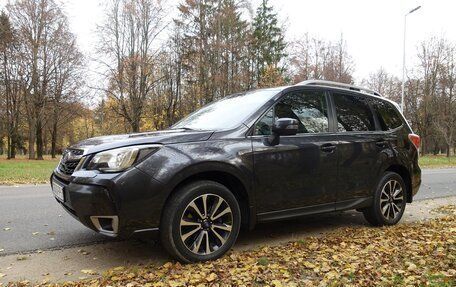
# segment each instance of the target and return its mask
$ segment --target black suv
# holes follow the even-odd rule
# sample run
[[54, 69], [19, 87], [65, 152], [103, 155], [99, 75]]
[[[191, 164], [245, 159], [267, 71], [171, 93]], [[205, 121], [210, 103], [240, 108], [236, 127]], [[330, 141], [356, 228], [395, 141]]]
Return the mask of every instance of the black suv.
[[362, 212], [369, 223], [376, 225], [394, 225], [401, 219], [407, 202], [411, 203], [421, 184], [421, 171], [418, 165], [419, 136], [415, 135], [395, 104], [371, 90], [328, 81], [307, 81], [294, 86], [265, 89], [236, 94], [210, 104], [191, 114], [167, 130], [135, 134], [100, 137], [85, 140], [66, 149], [51, 179], [52, 188], [58, 202], [72, 215], [89, 228], [108, 236], [159, 235], [162, 244], [171, 255], [184, 263], [218, 258], [233, 246], [241, 227], [252, 229], [257, 223], [319, 213], [356, 209]]

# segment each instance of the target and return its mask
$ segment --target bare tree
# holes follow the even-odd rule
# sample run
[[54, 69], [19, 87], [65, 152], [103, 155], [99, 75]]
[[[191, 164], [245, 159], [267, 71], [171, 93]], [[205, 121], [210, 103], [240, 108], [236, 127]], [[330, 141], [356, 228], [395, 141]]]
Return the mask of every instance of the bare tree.
[[456, 60], [455, 62], [456, 47], [445, 41], [443, 42], [444, 48], [444, 52], [443, 61], [441, 65], [439, 81], [440, 88], [437, 97], [437, 112], [435, 124], [437, 129], [445, 141], [447, 158], [450, 156], [450, 150], [455, 141], [456, 125], [456, 97], [455, 93], [456, 85]]
[[49, 114], [50, 121], [51, 151], [52, 158], [56, 158], [57, 141], [59, 128], [66, 124], [67, 120], [75, 116], [75, 111], [67, 107], [71, 104], [79, 100], [80, 96], [78, 92], [83, 85], [84, 65], [83, 56], [78, 49], [74, 35], [67, 31], [63, 31], [59, 42], [55, 43], [53, 56], [54, 60], [52, 61], [53, 67], [53, 73], [49, 83], [50, 88], [49, 99], [51, 107]]
[[19, 43], [11, 25], [8, 17], [4, 12], [0, 16], [0, 61], [1, 65], [0, 70], [0, 83], [3, 87], [3, 92], [2, 103], [4, 107], [7, 143], [7, 159], [15, 158], [17, 148], [20, 140], [19, 137], [20, 110], [22, 100], [23, 86], [21, 82], [21, 67], [17, 63], [18, 60], [17, 55]]
[[309, 38], [309, 34], [305, 34], [302, 38], [294, 42], [291, 49], [291, 65], [294, 72], [294, 82], [298, 82], [309, 79], [318, 79], [335, 81], [347, 83], [353, 83], [353, 78], [354, 64], [352, 58], [348, 53], [345, 40], [341, 37], [339, 41], [335, 43], [316, 38]]
[[422, 79], [421, 84], [422, 84], [421, 88], [420, 103], [418, 111], [419, 117], [419, 121], [417, 127], [422, 138], [421, 145], [423, 155], [427, 150], [426, 144], [432, 133], [434, 133], [436, 116], [435, 111], [437, 94], [440, 93], [439, 88], [439, 80], [442, 64], [445, 56], [444, 51], [445, 43], [444, 39], [432, 38], [430, 40], [422, 42], [418, 49], [418, 56], [419, 64], [417, 68], [418, 77]]
[[104, 76], [109, 83], [108, 88], [101, 88], [118, 103], [114, 110], [129, 123], [133, 132], [138, 132], [140, 128], [140, 122], [143, 115], [145, 103], [155, 82], [154, 74], [155, 60], [157, 52], [153, 47], [157, 37], [163, 29], [164, 11], [160, 0], [111, 0], [107, 6], [108, 10], [104, 24], [98, 27], [98, 34], [100, 38], [99, 55], [102, 60], [98, 61], [107, 69]]
[[26, 87], [25, 92], [24, 99], [29, 129], [29, 158], [35, 158], [34, 145], [36, 142], [36, 159], [42, 159], [44, 150], [44, 139], [43, 139], [46, 123], [46, 112], [50, 101], [51, 87], [52, 80], [56, 72], [58, 51], [66, 40], [65, 36], [69, 34], [69, 25], [66, 17], [57, 4], [52, 0], [18, 0], [7, 5], [7, 9], [22, 45], [19, 55], [24, 72], [24, 82]]
[[370, 73], [368, 78], [362, 80], [362, 85], [370, 88], [378, 92], [384, 96], [396, 102], [400, 102], [401, 92], [401, 82], [398, 77], [389, 74], [385, 69], [381, 68], [374, 73]]

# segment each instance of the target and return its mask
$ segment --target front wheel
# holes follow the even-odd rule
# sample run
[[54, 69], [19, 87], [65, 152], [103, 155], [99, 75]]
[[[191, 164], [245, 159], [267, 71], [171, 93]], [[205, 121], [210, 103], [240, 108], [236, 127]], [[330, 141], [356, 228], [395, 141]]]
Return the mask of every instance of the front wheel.
[[372, 206], [363, 210], [364, 216], [369, 223], [375, 226], [394, 225], [400, 220], [405, 210], [406, 202], [406, 191], [404, 182], [399, 174], [392, 172], [387, 172], [383, 176], [378, 185], [374, 195], [374, 201]]
[[218, 259], [233, 246], [240, 229], [241, 216], [238, 202], [232, 193], [224, 186], [216, 182], [210, 181], [198, 181], [189, 184], [177, 191], [169, 200], [164, 210], [160, 226], [160, 235], [162, 244], [169, 253], [177, 259], [185, 263]]

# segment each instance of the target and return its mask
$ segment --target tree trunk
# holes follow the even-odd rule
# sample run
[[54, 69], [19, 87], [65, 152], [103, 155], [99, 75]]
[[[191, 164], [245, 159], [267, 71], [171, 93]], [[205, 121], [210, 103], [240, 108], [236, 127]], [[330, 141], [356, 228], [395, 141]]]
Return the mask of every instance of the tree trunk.
[[132, 131], [134, 133], [138, 133], [140, 129], [139, 128], [139, 121], [138, 119], [134, 119], [131, 123]]
[[11, 138], [8, 133], [7, 140], [7, 159], [11, 159], [11, 152], [12, 154], [11, 150], [12, 152], [11, 145]]
[[36, 126], [36, 145], [37, 151], [36, 149], [37, 155], [36, 159], [39, 160], [43, 160], [43, 140], [42, 135], [43, 137], [42, 128], [42, 124], [41, 119], [37, 119]]
[[420, 150], [421, 156], [424, 156], [426, 154], [425, 151], [425, 141], [424, 137], [421, 137]]
[[57, 121], [54, 121], [52, 130], [51, 135], [51, 156], [52, 158], [56, 158], [56, 149], [57, 131]]
[[15, 126], [13, 126], [13, 130], [11, 138], [11, 142], [10, 149], [11, 150], [9, 156], [10, 159], [15, 159], [16, 152], [16, 148], [18, 145], [18, 138], [17, 127]]
[[29, 118], [32, 116], [29, 116], [28, 123], [29, 123], [28, 142], [29, 147], [28, 148], [29, 159], [35, 159], [35, 125], [33, 119]]

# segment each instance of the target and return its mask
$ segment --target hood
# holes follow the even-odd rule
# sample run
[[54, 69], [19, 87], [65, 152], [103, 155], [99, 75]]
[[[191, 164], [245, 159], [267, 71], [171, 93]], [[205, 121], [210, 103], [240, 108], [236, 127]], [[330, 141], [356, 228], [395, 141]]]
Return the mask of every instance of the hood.
[[196, 131], [180, 129], [168, 130], [160, 131], [129, 134], [95, 137], [84, 140], [69, 147], [70, 149], [84, 149], [86, 154], [91, 154], [106, 150], [128, 146], [147, 144], [169, 144], [190, 142], [205, 141], [209, 139], [213, 132], [214, 131]]

